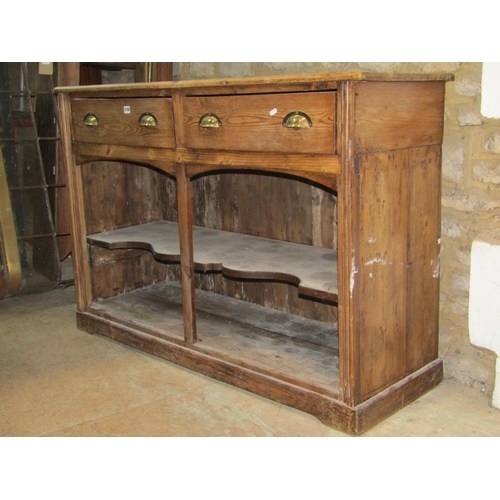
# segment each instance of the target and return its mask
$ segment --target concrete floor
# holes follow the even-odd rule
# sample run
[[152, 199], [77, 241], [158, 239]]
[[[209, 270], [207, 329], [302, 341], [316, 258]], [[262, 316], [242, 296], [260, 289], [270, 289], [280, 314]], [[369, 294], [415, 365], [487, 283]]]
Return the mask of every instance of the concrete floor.
[[[16, 296], [0, 301], [0, 436], [280, 436], [339, 437], [347, 435], [327, 427], [310, 415], [216, 381], [99, 336], [93, 336], [77, 330], [75, 323], [74, 287], [68, 287], [37, 295]], [[500, 411], [490, 407], [488, 396], [451, 380], [445, 380], [440, 386], [371, 430], [364, 436], [500, 436]]]

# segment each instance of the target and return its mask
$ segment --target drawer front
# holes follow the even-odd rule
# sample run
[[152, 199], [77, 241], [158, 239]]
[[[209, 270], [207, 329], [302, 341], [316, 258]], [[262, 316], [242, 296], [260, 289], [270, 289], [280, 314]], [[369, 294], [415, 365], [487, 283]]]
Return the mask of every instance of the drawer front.
[[[130, 99], [76, 99], [72, 101], [73, 139], [78, 142], [101, 143], [135, 146], [174, 148], [172, 101], [168, 98], [134, 98]], [[89, 125], [85, 124], [86, 118]]]
[[[300, 153], [335, 154], [335, 114], [336, 92], [317, 92], [317, 93], [275, 94], [224, 96], [188, 97], [183, 100], [184, 128], [184, 146], [193, 149], [206, 149]], [[284, 119], [292, 112], [299, 112], [307, 115], [298, 114], [299, 120], [292, 118], [289, 125], [308, 122], [310, 127], [302, 128], [288, 128], [283, 125]], [[200, 119], [207, 114], [213, 123], [218, 116], [220, 126], [212, 128], [200, 127]]]

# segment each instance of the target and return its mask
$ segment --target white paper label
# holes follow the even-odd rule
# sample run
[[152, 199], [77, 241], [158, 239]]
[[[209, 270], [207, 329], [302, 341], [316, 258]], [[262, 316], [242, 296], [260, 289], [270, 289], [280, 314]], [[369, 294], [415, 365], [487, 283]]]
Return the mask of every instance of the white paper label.
[[274, 109], [270, 110], [269, 114], [271, 115], [269, 116], [274, 116], [278, 112], [277, 108], [272, 108]]
[[124, 114], [130, 114], [131, 110], [130, 106], [124, 106], [123, 110]]

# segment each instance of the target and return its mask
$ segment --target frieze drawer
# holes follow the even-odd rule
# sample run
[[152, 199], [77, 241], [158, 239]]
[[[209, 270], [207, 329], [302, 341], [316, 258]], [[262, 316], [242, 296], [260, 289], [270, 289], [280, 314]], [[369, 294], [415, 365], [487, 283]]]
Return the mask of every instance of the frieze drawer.
[[175, 148], [173, 122], [172, 101], [168, 98], [132, 98], [130, 99], [75, 99], [72, 104], [73, 113], [72, 120], [74, 141], [81, 142], [168, 148]]
[[253, 95], [188, 97], [184, 99], [183, 108], [185, 139], [185, 147], [191, 149], [208, 149], [294, 153], [335, 154], [335, 116], [336, 92], [318, 92], [316, 93], [298, 93]]

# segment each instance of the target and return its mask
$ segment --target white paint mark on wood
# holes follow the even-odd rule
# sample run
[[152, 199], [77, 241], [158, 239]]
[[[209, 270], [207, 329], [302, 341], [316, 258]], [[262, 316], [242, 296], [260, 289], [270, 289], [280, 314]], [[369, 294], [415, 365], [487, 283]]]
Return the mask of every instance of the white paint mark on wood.
[[435, 260], [431, 260], [431, 266], [434, 266], [433, 274], [433, 278], [437, 278], [436, 279], [440, 277], [440, 264], [439, 260], [436, 262], [433, 261]]
[[386, 260], [383, 259], [379, 257], [377, 257], [367, 262], [366, 261], [365, 266], [368, 266], [376, 264], [387, 265]]
[[354, 288], [355, 280], [355, 276], [358, 272], [358, 270], [355, 264], [355, 258], [353, 255], [352, 259], [352, 263], [350, 281], [350, 294], [352, 298]]

